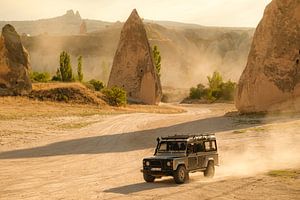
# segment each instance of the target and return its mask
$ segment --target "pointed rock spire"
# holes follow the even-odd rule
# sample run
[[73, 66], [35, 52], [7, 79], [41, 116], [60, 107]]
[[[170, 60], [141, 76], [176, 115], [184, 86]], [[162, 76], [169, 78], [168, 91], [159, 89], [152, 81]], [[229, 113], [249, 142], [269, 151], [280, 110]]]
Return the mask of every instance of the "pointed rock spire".
[[284, 110], [296, 111], [300, 111], [300, 30], [299, 26], [300, 22], [300, 1], [290, 0], [274, 0], [266, 7], [263, 18], [256, 29], [254, 36], [252, 46], [248, 58], [247, 66], [243, 72], [239, 81], [236, 98], [236, 106], [239, 111], [244, 113], [251, 112], [260, 112]]
[[2, 32], [0, 39], [0, 96], [9, 95], [15, 95], [26, 94], [30, 92], [32, 87], [31, 82], [29, 78], [29, 70], [30, 66], [28, 53], [22, 45], [20, 37], [12, 25], [7, 24], [3, 27]]
[[152, 52], [143, 23], [136, 10], [134, 9], [124, 25], [121, 34], [117, 50], [115, 54], [114, 60], [108, 84], [108, 87], [118, 86], [125, 89], [127, 92], [128, 99], [137, 102], [141, 102], [147, 104], [159, 104], [162, 94], [161, 84], [154, 64]]

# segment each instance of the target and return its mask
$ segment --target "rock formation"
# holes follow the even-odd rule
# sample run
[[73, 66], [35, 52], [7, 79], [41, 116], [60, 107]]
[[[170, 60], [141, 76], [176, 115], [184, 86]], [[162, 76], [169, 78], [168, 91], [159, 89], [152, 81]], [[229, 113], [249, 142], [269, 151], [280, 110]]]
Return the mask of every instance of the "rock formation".
[[124, 25], [121, 34], [118, 46], [114, 59], [112, 68], [109, 79], [108, 86], [109, 87], [117, 86], [125, 89], [129, 100], [137, 102], [141, 102], [147, 104], [159, 104], [162, 95], [162, 91], [159, 77], [158, 77], [154, 63], [152, 52], [143, 23], [135, 9], [130, 16]]
[[21, 42], [20, 36], [18, 34], [15, 30], [14, 27], [8, 24], [4, 26], [2, 30], [2, 34], [0, 38], [0, 96], [9, 95], [19, 95], [26, 94], [30, 92], [32, 88], [28, 70], [30, 66], [29, 61], [29, 57], [27, 52], [23, 46]]
[[254, 35], [252, 46], [248, 58], [248, 63], [240, 78], [236, 98], [236, 106], [239, 111], [245, 113], [252, 112], [280, 111], [285, 110], [300, 111], [300, 26], [300, 1], [296, 0], [274, 0], [266, 7], [263, 18], [259, 24]]
[[82, 22], [79, 29], [79, 34], [83, 35], [87, 34], [87, 26], [85, 21], [82, 21]]

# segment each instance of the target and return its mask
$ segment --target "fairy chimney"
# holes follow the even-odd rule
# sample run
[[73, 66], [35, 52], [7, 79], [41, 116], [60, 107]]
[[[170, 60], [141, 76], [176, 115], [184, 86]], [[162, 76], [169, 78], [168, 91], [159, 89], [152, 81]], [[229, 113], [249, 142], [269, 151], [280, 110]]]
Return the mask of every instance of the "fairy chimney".
[[109, 88], [116, 86], [122, 88], [127, 92], [127, 96], [129, 100], [136, 102], [148, 104], [157, 104], [161, 101], [162, 92], [160, 80], [156, 70], [152, 52], [143, 23], [136, 10], [134, 9], [124, 25], [121, 34], [117, 50], [114, 59], [113, 64], [108, 83]]
[[256, 30], [248, 59], [247, 65], [240, 78], [236, 98], [236, 106], [239, 111], [243, 113], [256, 112], [281, 111], [285, 110], [300, 111], [300, 35], [300, 1], [296, 0], [273, 0], [266, 8], [263, 17]]
[[3, 27], [2, 32], [0, 39], [0, 96], [13, 95], [21, 95], [26, 94], [30, 92], [32, 88], [31, 82], [29, 76], [29, 70], [30, 66], [28, 53], [22, 45], [20, 37], [12, 25], [7, 24]]

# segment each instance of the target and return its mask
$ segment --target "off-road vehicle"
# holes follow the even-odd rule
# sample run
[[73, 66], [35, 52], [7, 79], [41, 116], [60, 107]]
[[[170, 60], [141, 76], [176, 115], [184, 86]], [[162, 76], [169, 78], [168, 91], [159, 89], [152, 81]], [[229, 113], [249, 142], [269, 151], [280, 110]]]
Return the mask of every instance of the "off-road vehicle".
[[215, 165], [219, 165], [216, 139], [214, 134], [200, 134], [198, 135], [177, 135], [157, 138], [157, 146], [153, 157], [145, 158], [143, 160], [143, 168], [141, 171], [146, 182], [154, 182], [155, 178], [160, 178], [163, 176], [173, 176], [176, 183], [181, 184], [189, 179], [189, 173], [198, 172], [204, 172], [204, 176], [212, 178], [215, 172]]

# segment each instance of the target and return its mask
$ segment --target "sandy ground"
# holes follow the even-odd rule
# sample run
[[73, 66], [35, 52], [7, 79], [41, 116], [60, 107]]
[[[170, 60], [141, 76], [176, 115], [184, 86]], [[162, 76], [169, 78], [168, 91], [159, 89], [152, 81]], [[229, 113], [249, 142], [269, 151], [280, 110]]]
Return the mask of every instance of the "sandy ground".
[[[188, 112], [175, 114], [137, 113], [112, 115], [98, 114], [85, 116], [77, 115], [40, 117], [36, 115], [24, 119], [19, 117], [0, 119], [0, 199], [170, 199], [300, 199], [300, 116], [296, 115], [272, 116], [232, 116], [223, 114], [235, 110], [232, 104], [216, 104], [214, 105], [181, 106]], [[153, 154], [156, 136], [201, 132], [205, 133], [212, 132], [216, 133], [220, 157], [220, 166], [216, 168], [216, 175], [214, 179], [205, 179], [202, 173], [193, 173], [188, 184], [176, 185], [170, 176], [149, 184], [144, 182], [140, 171], [142, 158]]]

